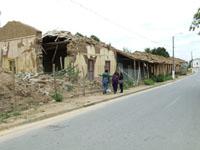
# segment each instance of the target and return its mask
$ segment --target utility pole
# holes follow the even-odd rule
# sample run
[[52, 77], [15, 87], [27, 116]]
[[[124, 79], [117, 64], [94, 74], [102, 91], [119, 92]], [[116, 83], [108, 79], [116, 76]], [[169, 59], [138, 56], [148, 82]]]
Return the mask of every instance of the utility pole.
[[1, 15], [2, 13], [0, 9], [0, 11], [0, 28], [1, 26]]
[[193, 54], [191, 50], [191, 68], [193, 68]]
[[173, 65], [172, 74], [172, 78], [175, 79], [175, 64], [174, 51], [174, 36], [172, 36], [172, 47], [173, 61]]

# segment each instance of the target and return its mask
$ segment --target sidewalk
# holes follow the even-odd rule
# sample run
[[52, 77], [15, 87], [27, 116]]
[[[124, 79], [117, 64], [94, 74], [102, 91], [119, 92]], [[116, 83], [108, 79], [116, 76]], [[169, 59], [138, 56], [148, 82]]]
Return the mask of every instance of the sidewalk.
[[18, 116], [12, 117], [7, 119], [5, 123], [0, 123], [0, 131], [8, 129], [14, 127], [33, 122], [41, 120], [55, 116], [75, 110], [93, 105], [111, 100], [115, 100], [115, 98], [116, 98], [132, 94], [138, 92], [142, 91], [170, 83], [181, 79], [188, 76], [182, 76], [177, 79], [161, 83], [155, 83], [157, 84], [151, 86], [143, 85], [137, 86], [133, 88], [127, 89], [129, 90], [124, 90], [124, 93], [119, 93], [115, 94], [111, 93], [111, 94], [104, 95], [101, 93], [96, 93], [92, 95], [88, 95], [74, 98], [65, 100], [62, 102], [52, 102], [23, 112]]

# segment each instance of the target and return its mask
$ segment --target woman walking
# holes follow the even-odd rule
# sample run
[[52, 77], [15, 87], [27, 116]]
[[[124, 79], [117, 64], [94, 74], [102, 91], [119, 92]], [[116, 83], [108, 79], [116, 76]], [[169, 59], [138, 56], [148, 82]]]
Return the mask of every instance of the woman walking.
[[112, 83], [114, 94], [118, 93], [117, 92], [118, 87], [119, 73], [117, 72], [115, 72], [112, 77]]

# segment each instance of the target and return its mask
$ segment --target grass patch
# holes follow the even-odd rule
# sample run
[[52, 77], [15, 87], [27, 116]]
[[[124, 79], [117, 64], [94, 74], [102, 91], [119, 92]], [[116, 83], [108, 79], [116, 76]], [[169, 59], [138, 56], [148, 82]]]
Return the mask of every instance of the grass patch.
[[63, 100], [63, 95], [57, 92], [55, 92], [51, 97], [57, 102], [62, 102]]
[[13, 111], [15, 112], [6, 112], [0, 113], [0, 123], [4, 122], [5, 123], [7, 119], [11, 117], [15, 117], [21, 115], [21, 113], [17, 111]]
[[133, 80], [125, 79], [123, 83], [124, 89], [128, 89], [134, 86], [134, 81]]
[[165, 81], [170, 80], [172, 80], [173, 79], [171, 75], [166, 75], [165, 77]]
[[144, 84], [147, 85], [154, 85], [155, 81], [154, 83], [154, 80], [150, 79], [146, 79], [145, 81], [144, 79]]
[[152, 80], [155, 82], [162, 82], [170, 80], [172, 80], [172, 76], [170, 75], [160, 75], [156, 76], [152, 76], [151, 79]]

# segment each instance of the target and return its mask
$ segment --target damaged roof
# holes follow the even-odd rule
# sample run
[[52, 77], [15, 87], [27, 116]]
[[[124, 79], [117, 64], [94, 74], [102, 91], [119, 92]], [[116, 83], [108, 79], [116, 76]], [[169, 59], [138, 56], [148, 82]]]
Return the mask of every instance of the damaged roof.
[[[168, 58], [161, 56], [139, 51], [135, 51], [134, 53], [129, 53], [119, 50], [115, 48], [110, 45], [100, 41], [96, 41], [93, 39], [86, 36], [81, 36], [78, 34], [76, 34], [74, 35], [67, 31], [60, 31], [52, 30], [54, 31], [50, 31], [43, 35], [43, 39], [45, 37], [51, 37], [51, 36], [69, 39], [71, 40], [67, 46], [68, 52], [70, 54], [77, 52], [83, 52], [87, 53], [87, 49], [86, 46], [88, 45], [92, 45], [94, 46], [97, 53], [99, 53], [101, 48], [104, 47], [108, 48], [108, 49], [112, 50], [116, 53], [124, 56], [130, 59], [135, 60], [139, 60], [144, 61], [150, 63], [169, 64], [173, 64], [173, 58]], [[175, 64], [180, 64], [185, 62], [187, 62], [183, 60], [178, 58], [175, 58]]]
[[[173, 58], [171, 57], [167, 57], [169, 58], [157, 55], [154, 55], [149, 53], [138, 51], [135, 52], [131, 54], [135, 56], [134, 57], [138, 58], [136, 59], [144, 60], [150, 63], [160, 63], [169, 64], [173, 64]], [[175, 58], [174, 61], [175, 59], [175, 64], [179, 64], [187, 62], [186, 61], [179, 58]]]
[[35, 28], [25, 24], [18, 21], [11, 21], [6, 24], [6, 25], [1, 28], [0, 29], [0, 41], [5, 40], [16, 38], [28, 36], [40, 34], [42, 33], [41, 31]]
[[62, 31], [52, 30], [54, 31], [50, 31], [46, 32], [43, 36], [42, 34], [42, 44], [45, 45], [54, 45], [61, 44], [65, 44], [69, 41], [71, 40], [71, 33], [66, 31]]
[[42, 35], [42, 38], [44, 38], [48, 36], [53, 37], [64, 38], [68, 38], [66, 39], [70, 38], [71, 34], [71, 33], [67, 31], [63, 31], [53, 30], [51, 31], [49, 31]]
[[170, 59], [167, 58], [162, 56], [150, 54], [150, 53], [143, 52], [139, 51], [134, 51], [136, 52], [132, 53], [133, 56], [140, 60], [142, 60], [146, 61], [150, 63], [159, 63], [172, 64], [172, 61], [171, 63]]

